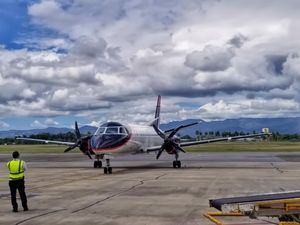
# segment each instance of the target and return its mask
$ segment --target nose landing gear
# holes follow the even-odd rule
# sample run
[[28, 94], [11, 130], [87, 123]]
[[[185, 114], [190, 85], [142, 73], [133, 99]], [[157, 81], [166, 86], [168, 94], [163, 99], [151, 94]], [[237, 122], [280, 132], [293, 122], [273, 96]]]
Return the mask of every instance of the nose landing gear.
[[94, 168], [102, 168], [102, 161], [100, 160], [100, 156], [97, 155], [96, 158], [98, 160], [94, 161]]
[[94, 161], [94, 168], [102, 168], [102, 162], [100, 161]]

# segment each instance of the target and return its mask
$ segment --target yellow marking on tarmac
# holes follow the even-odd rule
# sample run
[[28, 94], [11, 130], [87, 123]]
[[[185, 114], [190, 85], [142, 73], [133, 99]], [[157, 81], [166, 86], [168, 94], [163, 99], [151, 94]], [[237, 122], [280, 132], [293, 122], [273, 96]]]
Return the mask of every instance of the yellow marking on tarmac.
[[205, 217], [217, 225], [225, 225], [222, 221], [216, 218], [217, 217], [229, 217], [244, 216], [246, 216], [241, 213], [237, 212], [226, 213], [220, 212], [209, 212], [205, 214], [203, 214], [204, 216]]

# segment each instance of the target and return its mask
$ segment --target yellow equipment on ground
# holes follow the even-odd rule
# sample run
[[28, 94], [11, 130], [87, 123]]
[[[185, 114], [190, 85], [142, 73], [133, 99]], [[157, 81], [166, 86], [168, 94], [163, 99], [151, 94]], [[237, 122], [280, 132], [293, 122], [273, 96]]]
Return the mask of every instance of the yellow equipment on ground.
[[[246, 216], [252, 219], [258, 219], [262, 217], [269, 217], [278, 218], [278, 223], [270, 222], [269, 224], [288, 225], [300, 225], [300, 191], [294, 191], [292, 192], [286, 192], [274, 193], [241, 197], [225, 198], [210, 200], [210, 206], [216, 208], [221, 212], [212, 212], [204, 214], [204, 216], [217, 225], [225, 225], [225, 223], [215, 217], [229, 217]], [[259, 224], [267, 224], [269, 223], [265, 221], [262, 223], [261, 221]], [[249, 223], [252, 224], [257, 224], [259, 223]]]

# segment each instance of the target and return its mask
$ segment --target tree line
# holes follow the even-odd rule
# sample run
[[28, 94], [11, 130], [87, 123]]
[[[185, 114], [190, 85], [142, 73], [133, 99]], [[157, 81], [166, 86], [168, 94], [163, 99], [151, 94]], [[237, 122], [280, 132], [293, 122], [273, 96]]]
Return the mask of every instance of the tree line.
[[[179, 134], [178, 137], [179, 135], [181, 139], [192, 140], [202, 140], [214, 138], [228, 137], [239, 136], [254, 134], [258, 133], [255, 131], [251, 132], [253, 133], [248, 132], [244, 132], [234, 131], [235, 132], [228, 131], [224, 131], [222, 132], [218, 131], [214, 131], [202, 132], [198, 130], [196, 130], [194, 136], [186, 135], [183, 136]], [[281, 134], [278, 132], [273, 132], [271, 136], [268, 139], [268, 140], [273, 141], [300, 141], [300, 134]]]
[[[68, 132], [66, 133], [53, 134], [47, 133], [35, 134], [27, 136], [23, 136], [21, 137], [29, 138], [40, 139], [49, 140], [53, 140], [70, 142], [74, 142], [76, 141], [76, 137], [74, 133], [72, 132]], [[6, 144], [44, 144], [40, 142], [39, 142], [20, 140], [15, 139], [17, 138], [2, 138], [1, 137], [0, 142], [1, 145]]]
[[[218, 131], [214, 131], [202, 132], [198, 130], [196, 130], [194, 136], [186, 135], [182, 135], [178, 134], [179, 137], [184, 140], [202, 140], [214, 138], [227, 137], [232, 136], [247, 135], [251, 133], [247, 132], [249, 133], [234, 131], [235, 132], [227, 131], [222, 132]], [[69, 132], [65, 133], [54, 134], [46, 133], [38, 134], [27, 136], [21, 136], [30, 138], [39, 139], [54, 140], [70, 142], [74, 142], [76, 141], [76, 137], [74, 133], [72, 132]], [[300, 134], [281, 134], [278, 132], [274, 132], [276, 133], [272, 133], [272, 136], [268, 138], [271, 141], [300, 141]], [[39, 142], [38, 142], [19, 140], [14, 139], [16, 138], [0, 138], [0, 145], [9, 144], [43, 144]], [[84, 135], [90, 135], [90, 133], [86, 134]], [[252, 133], [256, 133], [254, 130]]]

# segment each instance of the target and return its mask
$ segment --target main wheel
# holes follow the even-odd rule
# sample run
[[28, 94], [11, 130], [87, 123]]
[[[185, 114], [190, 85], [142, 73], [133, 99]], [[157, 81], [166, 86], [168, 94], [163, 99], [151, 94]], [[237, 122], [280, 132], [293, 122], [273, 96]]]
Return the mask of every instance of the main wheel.
[[102, 161], [98, 161], [98, 167], [101, 168], [102, 168]]
[[111, 174], [112, 174], [112, 167], [108, 167], [108, 173]]
[[173, 161], [173, 168], [176, 168], [177, 165], [175, 164], [177, 164], [176, 161]]
[[181, 161], [177, 161], [177, 167], [180, 168], [181, 168]]
[[104, 167], [104, 174], [107, 174], [108, 172], [108, 168], [106, 167]]
[[98, 164], [97, 166], [97, 161], [94, 161], [94, 168], [97, 168]]

